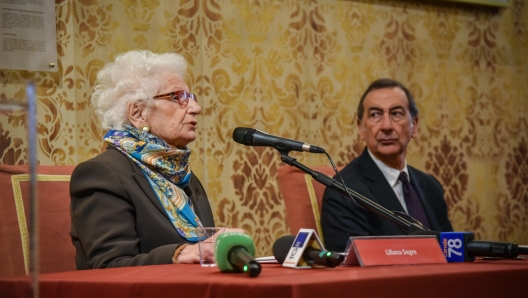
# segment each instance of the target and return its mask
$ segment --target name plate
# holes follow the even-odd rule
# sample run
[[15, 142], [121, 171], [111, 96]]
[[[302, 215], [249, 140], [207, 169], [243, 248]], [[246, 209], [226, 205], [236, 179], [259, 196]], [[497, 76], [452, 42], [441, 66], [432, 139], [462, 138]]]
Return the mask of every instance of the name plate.
[[435, 236], [366, 236], [364, 237], [350, 237], [346, 250], [346, 257], [343, 265], [359, 265], [363, 267], [368, 266], [395, 265], [418, 264], [429, 264], [448, 263]]

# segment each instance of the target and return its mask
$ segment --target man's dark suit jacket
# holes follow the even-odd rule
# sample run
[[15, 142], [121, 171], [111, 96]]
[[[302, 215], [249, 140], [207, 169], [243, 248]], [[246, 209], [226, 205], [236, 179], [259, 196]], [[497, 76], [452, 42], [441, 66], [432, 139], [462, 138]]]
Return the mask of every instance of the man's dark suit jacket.
[[[321, 215], [321, 223], [326, 249], [341, 252], [345, 250], [349, 237], [356, 236], [405, 235], [404, 229], [382, 217], [359, 206], [351, 199], [332, 189], [328, 188], [324, 191]], [[365, 148], [361, 156], [355, 159], [341, 170], [340, 174], [348, 187], [391, 211], [398, 211], [405, 213], [402, 205], [381, 171], [377, 166]], [[439, 231], [452, 231], [453, 229], [449, 220], [447, 206], [444, 199], [442, 186], [435, 178], [408, 165], [411, 183], [420, 198], [432, 230]], [[338, 177], [333, 177], [338, 181]]]
[[[83, 269], [130, 266], [160, 264], [170, 264], [177, 246], [189, 242], [180, 235], [171, 222], [141, 169], [131, 160], [121, 152], [110, 146], [104, 153], [77, 166], [72, 175], [70, 185], [72, 226], [70, 235], [76, 248], [76, 261], [77, 269]], [[194, 206], [194, 210], [204, 226], [214, 226], [214, 221], [210, 205], [204, 189], [197, 178], [193, 174], [190, 184], [184, 188]]]

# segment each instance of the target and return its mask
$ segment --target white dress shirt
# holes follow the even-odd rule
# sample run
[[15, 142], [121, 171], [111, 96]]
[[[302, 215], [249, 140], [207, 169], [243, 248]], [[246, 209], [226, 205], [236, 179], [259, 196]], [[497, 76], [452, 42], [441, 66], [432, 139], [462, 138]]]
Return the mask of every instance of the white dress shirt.
[[[368, 150], [369, 154], [383, 174], [386, 179], [391, 186], [393, 190], [401, 204], [406, 213], [408, 213], [403, 193], [402, 188], [402, 183], [398, 179], [401, 171], [397, 169], [388, 166], [380, 160], [378, 159]], [[406, 173], [410, 183], [410, 177], [407, 166], [406, 159], [405, 164], [402, 171]]]

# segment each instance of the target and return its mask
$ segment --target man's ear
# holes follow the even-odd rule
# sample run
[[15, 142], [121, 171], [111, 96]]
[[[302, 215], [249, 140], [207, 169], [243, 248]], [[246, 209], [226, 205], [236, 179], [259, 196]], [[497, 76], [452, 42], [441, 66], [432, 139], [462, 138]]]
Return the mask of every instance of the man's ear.
[[418, 116], [417, 116], [412, 119], [412, 129], [411, 127], [412, 131], [412, 135], [411, 135], [413, 138], [417, 136], [418, 132], [418, 120], [419, 122]]
[[365, 140], [364, 135], [365, 128], [364, 127], [361, 120], [359, 118], [357, 121], [357, 125], [359, 130], [360, 136], [362, 140]]
[[142, 125], [146, 123], [145, 114], [146, 116], [146, 109], [144, 105], [137, 104], [139, 103], [137, 102], [133, 102], [128, 105], [127, 114], [127, 116], [130, 122], [134, 127], [138, 128]]

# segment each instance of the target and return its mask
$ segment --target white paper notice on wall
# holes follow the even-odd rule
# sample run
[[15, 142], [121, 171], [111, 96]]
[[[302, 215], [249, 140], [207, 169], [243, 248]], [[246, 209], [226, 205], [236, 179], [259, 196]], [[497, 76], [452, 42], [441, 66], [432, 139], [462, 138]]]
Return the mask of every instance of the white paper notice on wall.
[[0, 68], [28, 70], [35, 71], [57, 71], [57, 54], [56, 33], [55, 10], [55, 1], [45, 0], [0, 0]]

